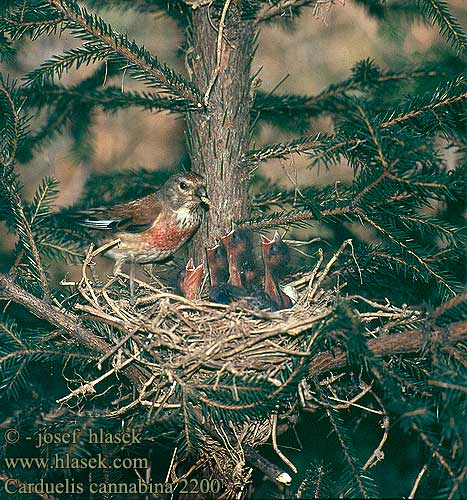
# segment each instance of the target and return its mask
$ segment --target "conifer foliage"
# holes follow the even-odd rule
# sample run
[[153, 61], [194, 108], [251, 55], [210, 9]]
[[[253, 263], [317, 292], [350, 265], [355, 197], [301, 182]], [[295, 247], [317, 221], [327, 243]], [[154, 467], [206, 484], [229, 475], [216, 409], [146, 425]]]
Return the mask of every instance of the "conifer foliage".
[[[88, 490], [89, 483], [120, 485], [141, 482], [172, 483], [179, 498], [222, 498], [417, 497], [465, 498], [467, 494], [467, 326], [465, 198], [467, 74], [465, 70], [467, 37], [444, 0], [357, 0], [382, 26], [397, 17], [434, 24], [446, 46], [409, 67], [385, 69], [369, 58], [356, 63], [347, 79], [323, 89], [317, 96], [289, 95], [258, 89], [252, 70], [257, 34], [263, 23], [290, 22], [308, 8], [320, 10], [333, 0], [133, 0], [1, 0], [0, 7], [0, 219], [16, 240], [15, 250], [2, 261], [0, 277], [0, 432], [17, 428], [21, 440], [10, 443], [6, 433], [0, 448], [0, 481], [29, 499], [172, 498], [168, 489], [148, 494]], [[103, 283], [91, 275], [96, 251], [86, 230], [71, 226], [53, 205], [60, 187], [53, 177], [44, 177], [30, 200], [20, 180], [21, 168], [34, 168], [34, 158], [45, 145], [67, 130], [82, 162], [94, 155], [90, 131], [97, 109], [112, 112], [131, 107], [180, 115], [186, 122], [186, 165], [205, 176], [214, 207], [189, 245], [190, 256], [203, 261], [205, 248], [231, 229], [233, 223], [254, 234], [287, 229], [294, 255], [288, 279], [302, 293], [296, 307], [285, 320], [274, 313], [200, 307], [212, 336], [228, 340], [203, 352], [195, 350], [200, 334], [173, 288], [157, 296], [164, 278], [137, 284], [141, 294], [149, 289], [156, 298], [140, 297], [139, 309], [131, 306], [126, 278]], [[183, 35], [187, 75], [180, 74], [139, 43], [114, 29], [99, 13], [101, 8], [134, 9], [141, 17], [161, 12], [175, 19]], [[161, 184], [170, 172], [141, 169], [91, 177], [78, 205], [88, 207], [143, 196]], [[344, 164], [352, 170], [351, 180], [286, 190], [257, 174], [259, 165], [300, 154], [320, 173]], [[79, 41], [76, 47], [55, 55], [15, 81], [7, 72], [24, 40], [59, 36], [66, 31]], [[51, 458], [66, 455], [83, 459], [100, 455], [109, 460], [139, 457], [148, 464], [116, 468], [48, 468], [9, 466], [6, 459], [21, 456]], [[84, 279], [72, 285], [52, 279], [58, 261], [82, 265]], [[267, 122], [294, 139], [253, 148], [255, 134]], [[137, 439], [130, 443], [88, 443], [87, 430], [99, 429], [111, 436], [136, 430]], [[72, 432], [79, 428], [78, 440], [43, 443], [37, 449], [22, 436]], [[40, 481], [57, 485], [67, 479], [87, 491], [27, 491], [25, 485]], [[61, 83], [63, 75], [91, 65], [94, 71], [73, 85]], [[325, 115], [332, 120], [333, 133], [309, 132], [315, 119]], [[232, 346], [227, 321], [245, 329]], [[119, 85], [126, 77], [141, 81], [138, 91]], [[317, 229], [327, 236], [323, 242], [311, 239]], [[406, 467], [403, 480], [393, 471]], [[104, 301], [111, 309], [98, 309]]]

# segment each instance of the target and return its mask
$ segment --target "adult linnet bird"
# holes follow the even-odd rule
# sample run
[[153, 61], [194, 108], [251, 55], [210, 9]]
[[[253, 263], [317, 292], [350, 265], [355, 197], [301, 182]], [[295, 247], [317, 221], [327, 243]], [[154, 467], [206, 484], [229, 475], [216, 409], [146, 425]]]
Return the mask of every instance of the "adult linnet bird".
[[76, 212], [70, 216], [80, 225], [97, 232], [101, 244], [119, 239], [120, 243], [104, 253], [115, 260], [114, 275], [119, 272], [124, 262], [131, 263], [130, 276], [130, 292], [133, 299], [134, 263], [140, 264], [160, 261], [174, 254], [197, 230], [202, 220], [202, 207], [211, 205], [206, 189], [204, 177], [192, 172], [172, 175], [160, 189], [142, 198], [108, 207], [93, 208]]

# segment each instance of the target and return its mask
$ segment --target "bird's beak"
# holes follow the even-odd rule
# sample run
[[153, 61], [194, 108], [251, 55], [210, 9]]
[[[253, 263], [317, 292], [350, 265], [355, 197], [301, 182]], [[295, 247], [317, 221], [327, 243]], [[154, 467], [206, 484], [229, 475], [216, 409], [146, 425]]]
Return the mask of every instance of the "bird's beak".
[[194, 286], [198, 289], [203, 278], [203, 269], [204, 265], [202, 263], [195, 267], [192, 260], [187, 264], [186, 269], [187, 271], [186, 280], [189, 286]]
[[233, 236], [235, 229], [232, 229], [227, 235], [223, 236], [221, 236], [221, 240], [225, 248], [227, 249], [228, 245], [229, 246]]
[[260, 235], [261, 239], [261, 242], [263, 246], [270, 246], [274, 241], [274, 239], [270, 239], [262, 234]]
[[266, 259], [269, 257], [271, 249], [276, 240], [272, 239], [271, 239], [261, 234], [261, 247], [263, 258]]
[[195, 192], [196, 196], [204, 203], [209, 206], [211, 206], [211, 201], [208, 196], [206, 190], [204, 186], [200, 186]]
[[206, 248], [206, 249], [208, 256], [212, 256], [219, 246], [220, 246], [220, 243], [217, 239], [216, 242], [215, 246], [214, 246], [210, 248]]
[[193, 259], [190, 259], [186, 265], [184, 274], [181, 278], [179, 282], [179, 287], [183, 294], [187, 299], [192, 300], [196, 299], [199, 295], [203, 279], [203, 263], [202, 263], [196, 267], [194, 265]]
[[281, 242], [282, 240], [278, 231], [275, 231], [273, 238], [273, 240], [271, 241], [277, 242]]

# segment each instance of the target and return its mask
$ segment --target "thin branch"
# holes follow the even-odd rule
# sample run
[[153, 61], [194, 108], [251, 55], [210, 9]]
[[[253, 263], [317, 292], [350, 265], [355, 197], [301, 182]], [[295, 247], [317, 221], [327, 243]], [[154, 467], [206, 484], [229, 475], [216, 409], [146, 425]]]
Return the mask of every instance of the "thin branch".
[[418, 255], [412, 250], [404, 243], [396, 238], [390, 233], [380, 225], [375, 222], [371, 219], [364, 213], [359, 213], [360, 217], [379, 232], [384, 235], [394, 243], [402, 248], [410, 255], [415, 258], [418, 263], [430, 274], [437, 280], [444, 285], [449, 292], [454, 296], [455, 292], [449, 285], [444, 278], [437, 273], [427, 264], [423, 258]]
[[[92, 351], [100, 354], [108, 352], [111, 348], [111, 345], [103, 339], [97, 336], [90, 330], [83, 325], [77, 316], [69, 312], [65, 313], [58, 308], [36, 297], [14, 283], [12, 279], [4, 274], [0, 274], [0, 299], [6, 300], [10, 300], [24, 307], [34, 315], [63, 330], [72, 338]], [[140, 386], [143, 373], [140, 368], [129, 366], [124, 372], [135, 385]]]
[[284, 16], [284, 13], [288, 10], [295, 9], [301, 7], [315, 4], [319, 3], [321, 4], [323, 3], [332, 4], [333, 0], [320, 1], [318, 0], [279, 0], [277, 3], [267, 4], [259, 10], [258, 14], [256, 19], [258, 23], [266, 21], [274, 17], [279, 16]]
[[432, 317], [436, 319], [437, 318], [453, 308], [454, 308], [467, 301], [467, 292], [458, 295], [454, 297], [448, 301], [443, 303], [432, 312]]
[[406, 113], [391, 119], [381, 124], [381, 128], [386, 128], [398, 124], [422, 114], [427, 111], [431, 110], [433, 111], [438, 108], [450, 105], [454, 103], [463, 101], [463, 100], [467, 99], [467, 91], [459, 95], [448, 97], [441, 101], [434, 104], [430, 104], [423, 107], [414, 111], [410, 111]]
[[444, 389], [455, 390], [465, 392], [467, 393], [467, 387], [462, 385], [457, 384], [453, 384], [441, 381], [433, 380], [428, 380], [427, 383], [429, 385], [444, 388]]
[[456, 478], [455, 483], [448, 497], [448, 500], [450, 500], [453, 498], [459, 487], [463, 482], [467, 473], [467, 465], [462, 471], [458, 477]]
[[412, 426], [415, 431], [418, 432], [422, 440], [426, 445], [432, 452], [432, 456], [436, 457], [441, 466], [443, 466], [448, 473], [453, 480], [455, 476], [451, 468], [443, 456], [438, 449], [442, 443], [440, 442], [437, 447], [432, 443], [426, 434], [413, 422]]
[[321, 134], [313, 136], [305, 136], [286, 143], [280, 143], [270, 144], [261, 148], [251, 150], [246, 152], [243, 158], [244, 164], [253, 164], [275, 158], [277, 159], [284, 158], [292, 154], [298, 154], [305, 153], [314, 158], [313, 151], [317, 149], [316, 156], [317, 158], [322, 149], [326, 148], [326, 153], [339, 148], [358, 146], [362, 141], [358, 139], [354, 139], [337, 142], [332, 142], [332, 137]]
[[272, 428], [271, 433], [273, 449], [282, 461], [283, 461], [296, 475], [298, 471], [296, 467], [282, 452], [279, 448], [277, 442], [277, 415], [275, 412], [271, 417]]
[[[429, 336], [424, 328], [408, 330], [400, 333], [380, 337], [369, 340], [367, 345], [374, 356], [381, 357], [398, 354], [410, 353], [419, 351], [431, 340], [438, 338], [442, 339], [443, 347], [447, 347], [463, 340], [467, 339], [467, 321], [459, 321], [433, 330]], [[315, 356], [311, 361], [308, 373], [312, 377], [337, 369], [346, 367], [347, 361], [346, 353], [342, 349], [337, 349], [332, 353], [322, 353]]]
[[227, 14], [231, 1], [232, 0], [225, 0], [220, 19], [219, 24], [217, 40], [216, 53], [216, 65], [213, 73], [208, 84], [203, 100], [205, 107], [207, 107], [209, 103], [209, 98], [213, 87], [219, 75], [221, 68], [221, 63], [223, 51], [223, 35], [225, 26], [225, 22]]
[[424, 464], [424, 465], [417, 476], [416, 480], [410, 493], [408, 497], [409, 500], [413, 499], [417, 490], [421, 480], [428, 468], [428, 464]]
[[268, 477], [272, 479], [281, 484], [287, 485], [291, 484], [292, 480], [291, 476], [286, 472], [267, 460], [262, 456], [252, 447], [243, 443], [243, 449], [246, 460], [264, 473]]
[[200, 96], [190, 83], [184, 81], [182, 77], [174, 72], [172, 69], [166, 68], [173, 75], [175, 80], [183, 83], [183, 85], [179, 84], [168, 77], [166, 73], [159, 68], [156, 60], [145, 51], [140, 50], [139, 55], [130, 49], [131, 44], [127, 41], [125, 37], [113, 31], [110, 34], [98, 28], [97, 23], [91, 25], [83, 14], [83, 10], [74, 3], [75, 9], [71, 8], [65, 0], [48, 0], [46, 1], [58, 10], [63, 16], [79, 26], [88, 33], [110, 48], [129, 62], [159, 82], [175, 94], [196, 104], [197, 107], [201, 108]]
[[[241, 444], [245, 458], [249, 463], [263, 472], [267, 477], [276, 481], [282, 484], [289, 485], [292, 481], [291, 476], [286, 472], [262, 456], [251, 446], [243, 442]], [[199, 408], [194, 407], [191, 409], [196, 416], [198, 423], [211, 437], [217, 441], [221, 440], [218, 429], [211, 424], [209, 420], [205, 418]], [[228, 426], [223, 426], [221, 429], [227, 439], [237, 440]]]
[[0, 91], [5, 97], [10, 107], [13, 118], [14, 137], [12, 147], [7, 159], [9, 162], [13, 162], [15, 158], [18, 144], [19, 128], [19, 117], [13, 100], [11, 96], [9, 91], [4, 86], [0, 79]]
[[[361, 89], [366, 83], [373, 85], [383, 85], [389, 82], [395, 82], [423, 78], [433, 78], [446, 77], [448, 73], [444, 71], [431, 69], [419, 69], [412, 71], [382, 73], [367, 82], [363, 81], [359, 78], [351, 78], [336, 84], [331, 85], [320, 93], [312, 97], [297, 95], [273, 95], [272, 91], [267, 93], [260, 91], [256, 93], [255, 100], [252, 110], [255, 113], [260, 113], [263, 120], [268, 113], [275, 115], [280, 113], [292, 116], [296, 113], [304, 113], [311, 116], [317, 113], [339, 109], [341, 105], [334, 98], [343, 94], [349, 91]], [[328, 108], [326, 101], [330, 101]]]
[[[50, 297], [50, 292], [47, 279], [41, 260], [40, 255], [35, 242], [31, 226], [26, 216], [22, 199], [18, 192], [16, 181], [11, 182], [2, 175], [0, 181], [4, 188], [11, 198], [16, 208], [20, 221], [20, 225], [26, 234], [25, 235], [38, 271], [44, 297]], [[19, 132], [19, 116], [14, 103], [8, 91], [0, 82], [0, 90], [6, 97], [11, 108], [11, 112], [14, 117], [15, 129], [15, 136], [13, 145], [8, 162], [13, 163], [16, 151]]]
[[[284, 214], [280, 216], [257, 222], [245, 222], [241, 223], [236, 227], [243, 228], [250, 230], [255, 230], [296, 224], [298, 223], [317, 219], [316, 214], [309, 212], [300, 212], [302, 213], [290, 214]], [[325, 210], [321, 212], [321, 216], [334, 216], [347, 214], [351, 212], [350, 205], [333, 209]]]

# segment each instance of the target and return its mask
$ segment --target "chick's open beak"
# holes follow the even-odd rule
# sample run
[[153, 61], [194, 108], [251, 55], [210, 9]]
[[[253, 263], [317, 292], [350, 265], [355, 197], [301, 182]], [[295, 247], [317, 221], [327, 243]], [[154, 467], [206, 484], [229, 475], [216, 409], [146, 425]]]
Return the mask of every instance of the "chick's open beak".
[[206, 190], [204, 186], [200, 187], [195, 191], [196, 196], [204, 203], [209, 206], [211, 206], [211, 201], [208, 196]]

